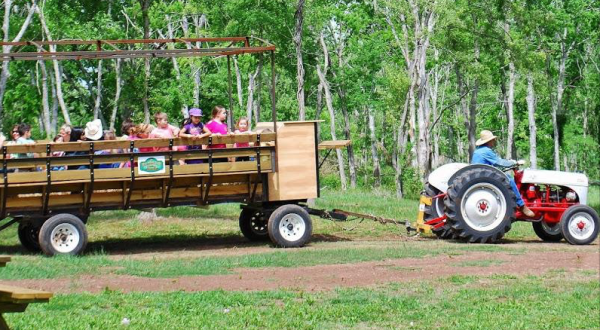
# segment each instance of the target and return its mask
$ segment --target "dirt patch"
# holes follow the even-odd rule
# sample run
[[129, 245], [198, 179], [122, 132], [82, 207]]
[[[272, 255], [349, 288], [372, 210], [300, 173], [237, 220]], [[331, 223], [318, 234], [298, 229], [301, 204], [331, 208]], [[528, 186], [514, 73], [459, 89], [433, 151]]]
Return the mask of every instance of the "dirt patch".
[[[309, 291], [330, 290], [339, 287], [371, 286], [394, 282], [402, 282], [423, 279], [434, 279], [457, 275], [475, 275], [479, 276], [502, 275], [541, 275], [554, 270], [561, 270], [567, 272], [590, 271], [598, 278], [600, 265], [600, 255], [598, 251], [586, 249], [577, 251], [563, 252], [531, 252], [522, 254], [477, 252], [468, 253], [463, 255], [446, 255], [424, 258], [413, 258], [335, 265], [323, 265], [293, 268], [247, 268], [234, 270], [232, 275], [194, 276], [171, 278], [149, 278], [111, 275], [103, 276], [84, 276], [74, 279], [30, 280], [5, 281], [1, 283], [61, 293], [88, 292], [96, 293], [106, 289], [128, 292], [137, 291], [202, 291], [219, 289], [240, 291], [286, 289]], [[491, 263], [477, 263], [477, 261], [495, 260]]]

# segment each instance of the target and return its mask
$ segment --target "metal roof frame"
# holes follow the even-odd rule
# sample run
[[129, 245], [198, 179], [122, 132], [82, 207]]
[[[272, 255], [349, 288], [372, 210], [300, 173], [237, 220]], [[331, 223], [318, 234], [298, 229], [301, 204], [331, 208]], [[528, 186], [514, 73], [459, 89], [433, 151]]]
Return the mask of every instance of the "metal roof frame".
[[[232, 88], [231, 56], [245, 54], [270, 53], [271, 67], [271, 98], [272, 116], [275, 132], [277, 131], [275, 84], [275, 60], [274, 53], [276, 49], [275, 45], [257, 37], [222, 37], [218, 38], [206, 37], [200, 38], [146, 39], [98, 40], [74, 40], [40, 41], [0, 42], [0, 46], [11, 46], [11, 51], [7, 53], [0, 53], [0, 61], [29, 61], [52, 60], [92, 60], [138, 58], [207, 57], [217, 57], [226, 56], [228, 65], [229, 118], [232, 118], [231, 108], [233, 107]], [[203, 43], [211, 47], [202, 47]], [[58, 49], [68, 47], [68, 50]]]

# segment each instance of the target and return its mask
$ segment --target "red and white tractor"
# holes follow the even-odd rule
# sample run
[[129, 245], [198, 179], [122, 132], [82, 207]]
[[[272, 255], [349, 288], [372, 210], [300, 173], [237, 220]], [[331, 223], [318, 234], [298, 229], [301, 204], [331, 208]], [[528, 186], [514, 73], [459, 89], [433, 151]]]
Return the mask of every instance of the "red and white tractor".
[[545, 170], [519, 169], [520, 162], [504, 171], [513, 171], [516, 185], [526, 206], [534, 212], [535, 216], [530, 218], [524, 215], [516, 205], [516, 197], [511, 188], [509, 179], [503, 171], [492, 166], [455, 163], [443, 165], [429, 175], [423, 194], [431, 199], [431, 204], [424, 207], [424, 223], [431, 226], [433, 232], [440, 238], [457, 238], [480, 243], [492, 243], [502, 238], [510, 229], [514, 221], [531, 221], [535, 232], [544, 241], [559, 241], [564, 238], [569, 243], [578, 245], [589, 244], [597, 238], [599, 229], [599, 218], [597, 212], [587, 205], [588, 179], [585, 174]]

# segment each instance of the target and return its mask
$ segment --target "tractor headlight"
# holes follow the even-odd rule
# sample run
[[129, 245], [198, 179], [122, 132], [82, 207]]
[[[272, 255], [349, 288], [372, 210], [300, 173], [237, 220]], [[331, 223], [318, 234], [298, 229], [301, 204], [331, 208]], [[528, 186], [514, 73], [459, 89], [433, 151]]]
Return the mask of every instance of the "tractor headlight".
[[571, 191], [570, 191], [568, 192], [567, 192], [566, 196], [566, 200], [570, 202], [575, 201], [577, 197], [575, 192]]

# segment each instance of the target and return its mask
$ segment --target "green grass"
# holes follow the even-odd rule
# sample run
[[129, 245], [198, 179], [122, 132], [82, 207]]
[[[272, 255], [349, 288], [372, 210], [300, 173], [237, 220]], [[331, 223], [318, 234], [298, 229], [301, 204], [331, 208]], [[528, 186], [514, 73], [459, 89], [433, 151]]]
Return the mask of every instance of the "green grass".
[[500, 260], [495, 260], [490, 259], [486, 260], [475, 260], [465, 261], [458, 263], [454, 264], [457, 266], [462, 267], [488, 267], [493, 266], [500, 265], [504, 263], [504, 261]]
[[[32, 304], [26, 313], [7, 315], [8, 324], [17, 329], [140, 329], [355, 329], [596, 329], [600, 327], [599, 313], [600, 285], [597, 280], [556, 276], [550, 277], [528, 277], [498, 276], [486, 277], [454, 276], [445, 280], [392, 284], [376, 288], [351, 288], [319, 293], [285, 291], [251, 292], [232, 292], [216, 291], [189, 293], [183, 292], [155, 293], [123, 293], [108, 291], [96, 295], [86, 294], [58, 295], [47, 304]], [[129, 326], [120, 325], [124, 317], [130, 320]]]

